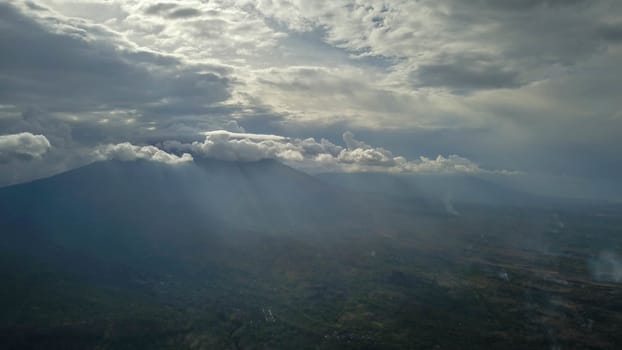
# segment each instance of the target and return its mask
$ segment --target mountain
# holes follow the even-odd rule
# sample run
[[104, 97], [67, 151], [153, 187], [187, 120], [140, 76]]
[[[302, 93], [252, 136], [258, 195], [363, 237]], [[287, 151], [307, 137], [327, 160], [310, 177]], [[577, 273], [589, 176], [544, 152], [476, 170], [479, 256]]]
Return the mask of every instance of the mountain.
[[[0, 249], [33, 259], [62, 270], [74, 270], [80, 275], [97, 276], [98, 270], [123, 270], [131, 267], [144, 272], [187, 265], [180, 257], [194, 258], [210, 252], [216, 246], [214, 240], [227, 231], [281, 232], [291, 229], [292, 220], [298, 220], [301, 226], [310, 221], [304, 219], [309, 206], [293, 203], [295, 198], [311, 198], [317, 195], [325, 195], [328, 190], [312, 178], [275, 162], [237, 163], [206, 161], [200, 164], [169, 165], [145, 161], [129, 162], [112, 161], [96, 163], [45, 179], [0, 189]], [[89, 264], [93, 271], [82, 267]]]
[[321, 210], [324, 218], [326, 205], [347, 209], [347, 193], [323, 183], [312, 177], [274, 161], [264, 161], [249, 163], [203, 160], [196, 163], [172, 165], [144, 161], [128, 162], [113, 161], [96, 163], [55, 176], [25, 184], [0, 189], [0, 205], [5, 221], [9, 218], [14, 221], [45, 227], [66, 222], [65, 217], [71, 217], [70, 221], [80, 225], [82, 220], [107, 221], [112, 218], [120, 224], [147, 226], [154, 229], [166, 229], [170, 226], [199, 225], [212, 227], [225, 225], [248, 229], [264, 229], [263, 225], [271, 225], [281, 230], [295, 224], [298, 230], [301, 222], [308, 222]]

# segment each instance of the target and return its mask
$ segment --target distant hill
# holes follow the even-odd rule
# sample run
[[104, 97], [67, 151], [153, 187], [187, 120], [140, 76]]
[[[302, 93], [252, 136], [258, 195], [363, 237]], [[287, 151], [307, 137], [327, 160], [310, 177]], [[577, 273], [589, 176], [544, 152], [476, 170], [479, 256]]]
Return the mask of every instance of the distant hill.
[[442, 174], [427, 175], [372, 173], [328, 173], [319, 175], [319, 178], [328, 183], [345, 188], [352, 191], [386, 195], [398, 198], [415, 198], [432, 206], [453, 206], [453, 204], [468, 204], [514, 206], [526, 206], [541, 205], [550, 203], [555, 199], [534, 195], [517, 190], [487, 178], [468, 174], [452, 174], [448, 175]]

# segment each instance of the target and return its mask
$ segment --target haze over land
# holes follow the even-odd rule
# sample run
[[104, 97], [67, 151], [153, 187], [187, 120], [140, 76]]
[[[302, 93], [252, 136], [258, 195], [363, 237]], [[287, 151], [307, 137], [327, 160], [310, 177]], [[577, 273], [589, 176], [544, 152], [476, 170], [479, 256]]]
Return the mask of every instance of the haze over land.
[[573, 349], [597, 348], [614, 349], [622, 342], [617, 327], [622, 322], [620, 284], [622, 207], [604, 202], [573, 201], [529, 195], [471, 175], [449, 175], [417, 178], [375, 173], [310, 176], [272, 160], [248, 162], [203, 159], [171, 164], [140, 159], [103, 161], [45, 179], [0, 189], [0, 275], [7, 284], [0, 296], [0, 344], [7, 349], [38, 348], [178, 349], [183, 348], [248, 349], [359, 349], [448, 348], [549, 349], [556, 346]]

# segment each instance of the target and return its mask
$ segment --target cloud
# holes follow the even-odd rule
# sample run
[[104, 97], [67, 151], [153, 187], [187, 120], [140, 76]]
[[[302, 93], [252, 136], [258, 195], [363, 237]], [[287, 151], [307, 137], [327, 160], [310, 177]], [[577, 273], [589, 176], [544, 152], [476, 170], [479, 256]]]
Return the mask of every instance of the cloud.
[[515, 172], [482, 169], [475, 163], [465, 158], [454, 155], [444, 157], [440, 155], [434, 159], [422, 157], [415, 161], [408, 161], [405, 157], [393, 155], [390, 151], [380, 147], [373, 147], [361, 141], [355, 139], [353, 134], [348, 131], [343, 134], [343, 139], [347, 147], [338, 146], [325, 139], [317, 141], [313, 138], [302, 139], [285, 137], [276, 135], [241, 133], [220, 130], [205, 133], [206, 137], [203, 142], [182, 143], [178, 141], [167, 141], [163, 143], [162, 148], [175, 152], [188, 152], [197, 157], [211, 158], [230, 161], [242, 161], [249, 162], [270, 159], [278, 160], [297, 168], [314, 173], [323, 172], [370, 172], [417, 173], [441, 173], [445, 174], [464, 173], [475, 174], [480, 173], [503, 174], [507, 175]]
[[347, 131], [343, 133], [342, 138], [347, 148], [339, 152], [337, 159], [340, 163], [349, 164], [368, 166], [389, 167], [393, 167], [399, 164], [407, 163], [403, 157], [394, 157], [391, 152], [383, 148], [374, 148], [361, 141], [355, 139], [353, 132]]
[[201, 11], [191, 7], [181, 7], [174, 3], [155, 3], [157, 4], [148, 5], [143, 11], [144, 14], [149, 15], [158, 15], [163, 16], [167, 18], [174, 19], [182, 19], [187, 18], [196, 17], [201, 15]]
[[[341, 130], [352, 130], [385, 147], [332, 146], [346, 148], [340, 159], [338, 153], [320, 153], [310, 156], [294, 147], [240, 153], [250, 159], [267, 156], [299, 161], [299, 167], [313, 160], [311, 167], [354, 171], [358, 168], [404, 171], [431, 169], [453, 171], [482, 171], [460, 157], [465, 155], [492, 169], [517, 168], [532, 171], [617, 180], [622, 173], [622, 163], [615, 153], [620, 144], [619, 63], [622, 58], [621, 1], [552, 0], [498, 1], [420, 0], [354, 0], [314, 1], [288, 0], [132, 1], [110, 0], [43, 0], [36, 2], [13, 0], [0, 4], [0, 134], [27, 132], [45, 135], [55, 147], [39, 162], [15, 162], [0, 169], [0, 183], [7, 173], [13, 181], [56, 172], [81, 163], [71, 160], [97, 144], [157, 144], [170, 139], [189, 145], [205, 130], [225, 129], [301, 137], [311, 135], [336, 140]], [[248, 141], [231, 137], [242, 146]], [[35, 164], [46, 169], [25, 169]]]
[[297, 146], [289, 142], [286, 138], [274, 135], [268, 135], [236, 133], [221, 130], [206, 133], [206, 139], [202, 142], [194, 142], [190, 144], [184, 144], [177, 141], [168, 141], [163, 144], [164, 148], [180, 151], [188, 151], [195, 155], [204, 157], [230, 161], [256, 161], [264, 159], [276, 159], [285, 160], [294, 155], [297, 151]]
[[92, 153], [95, 160], [99, 161], [108, 160], [133, 161], [138, 160], [146, 160], [155, 162], [159, 162], [167, 164], [178, 164], [193, 161], [193, 157], [188, 153], [184, 153], [180, 156], [168, 153], [154, 146], [149, 145], [145, 146], [140, 146], [134, 145], [128, 142], [123, 142], [125, 143], [104, 145], [97, 147]]
[[5, 135], [0, 135], [0, 162], [7, 162], [13, 159], [28, 159], [39, 158], [49, 151], [52, 145], [44, 135], [37, 135], [27, 132], [22, 133]]
[[480, 89], [488, 89], [511, 88], [517, 87], [521, 85], [517, 72], [505, 69], [500, 66], [484, 64], [480, 62], [473, 63], [465, 62], [459, 62], [448, 64], [431, 64], [421, 65], [412, 75], [415, 81], [414, 85], [420, 87], [442, 87], [451, 89], [454, 91]]
[[205, 65], [196, 68], [181, 61], [178, 57], [139, 47], [120, 34], [103, 26], [72, 18], [68, 18], [51, 11], [32, 11], [7, 4], [0, 4], [0, 25], [3, 29], [3, 34], [0, 38], [0, 49], [3, 53], [0, 57], [0, 103], [8, 103], [20, 106], [34, 106], [51, 112], [74, 113], [89, 113], [114, 110], [134, 110], [138, 116], [149, 113], [151, 117], [163, 111], [169, 116], [186, 114], [189, 106], [196, 113], [208, 110], [210, 105], [229, 98], [228, 82], [224, 68]]
[[193, 8], [180, 8], [170, 12], [167, 16], [169, 18], [174, 19], [187, 18], [196, 17], [200, 15], [201, 13], [202, 12], [198, 10]]
[[147, 14], [152, 15], [157, 14], [161, 14], [162, 12], [169, 11], [176, 8], [178, 6], [174, 3], [157, 3], [155, 4], [149, 5], [144, 9], [144, 13]]
[[621, 283], [622, 281], [622, 257], [610, 251], [602, 251], [596, 260], [591, 261], [590, 265], [594, 280]]
[[359, 148], [370, 148], [369, 146], [362, 142], [355, 139], [353, 133], [349, 131], [347, 131], [343, 133], [342, 138], [347, 148], [351, 150]]
[[[444, 58], [467, 53], [491, 54], [497, 63], [508, 65], [519, 64], [522, 70], [546, 66], [559, 62], [577, 61], [595, 52], [586, 48], [599, 48], [599, 41], [594, 29], [611, 18], [607, 12], [619, 10], [619, 4], [614, 1], [601, 1], [597, 3], [582, 0], [568, 1], [531, 0], [527, 1], [488, 1], [466, 2], [458, 0], [418, 1], [399, 0], [388, 2], [379, 0], [359, 1], [342, 0], [332, 1], [316, 1], [311, 4], [303, 0], [253, 1], [242, 1], [262, 13], [280, 21], [294, 30], [307, 31], [317, 27], [326, 27], [326, 41], [360, 55], [370, 55], [399, 58], [428, 64]], [[563, 35], [569, 29], [576, 35], [571, 36]]]
[[[215, 58], [231, 61], [241, 57], [250, 58], [275, 47], [280, 39], [287, 35], [269, 24], [258, 13], [238, 4], [234, 1], [223, 0], [199, 1], [190, 0], [182, 2], [165, 2], [159, 3], [136, 1], [138, 2], [116, 1], [126, 14], [123, 18], [118, 17], [105, 24], [118, 31], [128, 33], [129, 38], [142, 46], [147, 46], [165, 52], [173, 52], [195, 62], [213, 62]], [[83, 15], [89, 17], [89, 13]]]
[[253, 72], [252, 79], [248, 84], [240, 88], [248, 96], [254, 96], [293, 123], [330, 124], [338, 122], [346, 122], [351, 125], [376, 129], [383, 128], [410, 127], [414, 125], [441, 124], [447, 119], [438, 117], [446, 111], [453, 108], [454, 102], [445, 100], [444, 106], [431, 108], [435, 97], [413, 91], [410, 81], [408, 90], [394, 87], [399, 80], [388, 82], [389, 75], [381, 69], [372, 67], [354, 67], [346, 64], [336, 66], [334, 63], [332, 67], [312, 66], [273, 67], [268, 69], [259, 69]]

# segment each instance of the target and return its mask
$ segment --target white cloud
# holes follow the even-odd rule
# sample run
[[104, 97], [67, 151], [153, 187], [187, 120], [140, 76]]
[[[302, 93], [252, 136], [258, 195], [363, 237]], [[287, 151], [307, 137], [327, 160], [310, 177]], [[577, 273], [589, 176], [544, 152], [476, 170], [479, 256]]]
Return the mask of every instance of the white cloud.
[[[468, 159], [457, 155], [449, 155], [447, 158], [439, 154], [436, 158], [432, 159], [425, 157], [420, 157], [418, 162], [413, 162], [405, 166], [406, 168], [416, 172], [443, 173], [481, 173], [485, 171], [479, 167], [479, 165]], [[511, 173], [506, 171], [495, 171], [501, 173]]]
[[222, 130], [205, 133], [207, 138], [202, 142], [194, 142], [190, 144], [184, 144], [177, 141], [168, 141], [164, 143], [164, 148], [182, 151], [187, 151], [193, 154], [211, 158], [232, 161], [256, 161], [264, 159], [274, 159], [287, 160], [289, 156], [297, 158], [295, 152], [297, 147], [288, 141], [288, 139], [280, 136], [272, 135], [251, 134], [230, 132]]
[[45, 154], [51, 147], [51, 145], [47, 138], [43, 135], [37, 135], [27, 132], [5, 135], [0, 135], [0, 161], [4, 160], [8, 160], [12, 158], [39, 158]]
[[209, 131], [202, 133], [208, 137], [234, 139], [241, 140], [245, 139], [257, 141], [283, 141], [288, 139], [282, 136], [274, 135], [258, 134], [239, 132], [235, 132], [224, 130], [217, 130], [213, 131]]
[[117, 160], [126, 161], [145, 160], [170, 164], [177, 164], [194, 161], [192, 155], [184, 153], [180, 156], [166, 152], [154, 146], [149, 145], [145, 146], [140, 146], [134, 145], [128, 142], [123, 143], [103, 145], [96, 148], [93, 152], [94, 159], [99, 161], [106, 160]]
[[[215, 58], [231, 61], [236, 60], [238, 65], [275, 47], [280, 39], [287, 35], [268, 25], [264, 19], [248, 7], [244, 7], [228, 0], [218, 0], [204, 1], [194, 0], [167, 2], [114, 0], [107, 3], [110, 8], [116, 8], [124, 15], [117, 15], [104, 21], [105, 25], [125, 34], [129, 39], [141, 46], [149, 47], [160, 52], [166, 52], [193, 62], [214, 62]], [[94, 11], [85, 10], [75, 14], [88, 18], [98, 20]], [[69, 12], [74, 11], [68, 8], [72, 5], [60, 3], [57, 7]]]
[[325, 139], [318, 141], [312, 138], [302, 139], [271, 135], [244, 133], [237, 133], [221, 130], [205, 132], [206, 137], [204, 141], [187, 144], [176, 141], [168, 141], [163, 144], [164, 149], [179, 152], [188, 152], [198, 157], [211, 158], [230, 161], [257, 161], [265, 159], [275, 159], [297, 168], [311, 172], [368, 172], [419, 173], [486, 173], [511, 174], [512, 172], [503, 170], [499, 171], [482, 169], [479, 165], [463, 157], [452, 155], [445, 157], [440, 155], [434, 159], [422, 157], [415, 161], [409, 161], [405, 157], [393, 155], [391, 151], [380, 147], [373, 147], [361, 141], [355, 139], [351, 132], [344, 132], [343, 137], [346, 147], [339, 146]]

